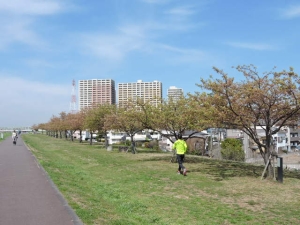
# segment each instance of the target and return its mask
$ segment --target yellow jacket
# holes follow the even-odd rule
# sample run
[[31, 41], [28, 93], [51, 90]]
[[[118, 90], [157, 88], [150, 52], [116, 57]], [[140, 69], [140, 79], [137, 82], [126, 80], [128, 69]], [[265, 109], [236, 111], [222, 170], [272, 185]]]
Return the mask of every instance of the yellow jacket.
[[187, 149], [187, 145], [185, 141], [180, 139], [179, 139], [175, 141], [173, 145], [173, 149], [176, 149], [177, 154], [180, 154], [181, 155], [186, 153]]

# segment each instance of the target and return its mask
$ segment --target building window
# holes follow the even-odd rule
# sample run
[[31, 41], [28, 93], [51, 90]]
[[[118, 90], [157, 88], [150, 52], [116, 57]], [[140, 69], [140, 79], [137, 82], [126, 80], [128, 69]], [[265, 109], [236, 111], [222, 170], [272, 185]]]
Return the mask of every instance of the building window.
[[291, 133], [291, 137], [298, 137], [298, 133]]
[[278, 137], [278, 143], [282, 143], [284, 138], [282, 137]]

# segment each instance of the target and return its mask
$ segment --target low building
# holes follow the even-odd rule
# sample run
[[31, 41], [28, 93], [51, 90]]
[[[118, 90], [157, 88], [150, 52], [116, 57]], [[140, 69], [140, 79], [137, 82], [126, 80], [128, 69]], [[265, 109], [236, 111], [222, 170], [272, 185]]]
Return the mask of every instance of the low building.
[[[130, 142], [131, 138], [128, 136], [127, 136], [126, 132], [110, 131], [108, 131], [107, 136], [108, 140], [108, 144], [110, 145], [122, 142], [122, 141], [129, 140]], [[134, 141], [143, 141], [156, 140], [160, 140], [161, 138], [160, 134], [158, 132], [140, 131], [141, 132], [137, 132], [134, 136]]]
[[297, 127], [291, 127], [290, 130], [290, 141], [291, 151], [295, 151], [296, 149], [296, 151], [300, 150], [300, 129]]

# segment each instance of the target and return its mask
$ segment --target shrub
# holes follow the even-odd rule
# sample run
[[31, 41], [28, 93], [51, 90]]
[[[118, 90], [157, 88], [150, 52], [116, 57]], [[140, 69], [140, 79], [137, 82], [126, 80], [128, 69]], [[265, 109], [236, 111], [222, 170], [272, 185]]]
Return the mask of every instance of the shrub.
[[154, 150], [159, 150], [158, 141], [156, 140], [152, 140], [150, 141], [144, 142], [144, 147], [146, 148], [150, 148]]
[[244, 161], [245, 159], [245, 154], [242, 148], [242, 144], [241, 140], [236, 139], [232, 138], [226, 138], [221, 144], [221, 154], [223, 159], [229, 160], [240, 161]]
[[135, 144], [136, 147], [140, 147], [144, 144], [142, 142], [136, 141]]
[[131, 145], [131, 141], [130, 140], [126, 140], [125, 143], [126, 146], [130, 146]]

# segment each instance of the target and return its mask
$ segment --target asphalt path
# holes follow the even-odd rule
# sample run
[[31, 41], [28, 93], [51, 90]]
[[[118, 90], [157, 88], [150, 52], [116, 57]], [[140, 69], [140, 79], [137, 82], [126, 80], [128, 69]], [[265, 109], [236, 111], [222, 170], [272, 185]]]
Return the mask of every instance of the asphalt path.
[[81, 225], [83, 224], [71, 208], [58, 190], [42, 167], [39, 164], [36, 159], [26, 146], [20, 136], [18, 139], [16, 145], [13, 145], [12, 137], [0, 142], [0, 225]]

